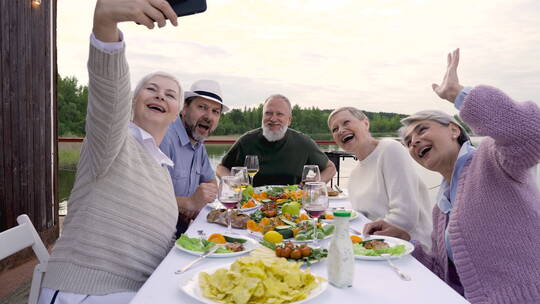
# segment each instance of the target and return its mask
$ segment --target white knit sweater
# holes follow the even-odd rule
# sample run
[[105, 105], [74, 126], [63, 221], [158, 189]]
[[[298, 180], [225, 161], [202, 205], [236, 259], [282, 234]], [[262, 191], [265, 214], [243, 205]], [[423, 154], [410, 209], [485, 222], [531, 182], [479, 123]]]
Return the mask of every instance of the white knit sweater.
[[75, 183], [69, 202], [69, 212], [65, 220], [63, 234], [56, 243], [47, 267], [43, 287], [81, 294], [107, 294], [117, 292], [138, 290], [169, 251], [172, 245], [178, 211], [170, 177], [166, 168], [160, 166], [136, 139], [129, 134], [128, 130], [131, 108], [129, 72], [124, 49], [112, 54], [102, 52], [91, 45], [88, 65], [89, 75], [89, 98], [86, 122], [86, 136], [82, 149]]
[[431, 236], [432, 226], [431, 211], [434, 203], [430, 202], [426, 186], [419, 178], [413, 167], [412, 160], [403, 146], [395, 140], [387, 139], [382, 139], [374, 150], [364, 160], [360, 161], [357, 167], [352, 170], [348, 188], [353, 208], [361, 212], [372, 220], [382, 219], [407, 231], [413, 239], [420, 240], [427, 246], [431, 247]]

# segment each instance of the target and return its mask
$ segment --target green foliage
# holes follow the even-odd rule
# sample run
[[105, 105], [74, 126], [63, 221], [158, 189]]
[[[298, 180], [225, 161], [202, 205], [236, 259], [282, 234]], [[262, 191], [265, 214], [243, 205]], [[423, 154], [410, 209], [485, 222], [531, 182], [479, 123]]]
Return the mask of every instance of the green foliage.
[[[291, 128], [310, 135], [314, 139], [321, 140], [325, 139], [330, 140], [332, 136], [327, 126], [327, 119], [332, 110], [324, 110], [314, 107], [302, 108], [296, 104], [291, 111], [293, 116]], [[234, 109], [227, 113], [223, 114], [220, 119], [219, 126], [214, 133], [216, 135], [223, 135], [242, 134], [247, 131], [260, 127], [262, 118], [262, 111], [263, 105], [254, 108]], [[401, 114], [378, 112], [365, 112], [370, 120], [370, 130], [374, 136], [396, 136], [398, 130], [401, 125], [399, 121], [406, 116]]]
[[[64, 137], [73, 136], [78, 136], [83, 137], [85, 134], [85, 122], [88, 94], [88, 87], [84, 85], [79, 85], [78, 80], [74, 77], [64, 77], [59, 76], [58, 85], [59, 134]], [[311, 136], [315, 139], [333, 139], [327, 126], [327, 119], [332, 110], [324, 110], [314, 107], [302, 108], [296, 104], [292, 110], [293, 117], [291, 127], [296, 130], [300, 131]], [[260, 127], [262, 118], [262, 114], [263, 104], [256, 107], [239, 109], [234, 109], [222, 115], [217, 129], [215, 130], [214, 135], [240, 135], [252, 129]], [[374, 136], [396, 136], [398, 130], [400, 126], [399, 120], [406, 116], [402, 114], [378, 112], [365, 112], [370, 120], [370, 130]]]
[[59, 136], [79, 136], [83, 137], [85, 134], [85, 122], [88, 94], [88, 86], [78, 85], [78, 81], [74, 76], [62, 78], [60, 75], [58, 78], [58, 104], [59, 126]]

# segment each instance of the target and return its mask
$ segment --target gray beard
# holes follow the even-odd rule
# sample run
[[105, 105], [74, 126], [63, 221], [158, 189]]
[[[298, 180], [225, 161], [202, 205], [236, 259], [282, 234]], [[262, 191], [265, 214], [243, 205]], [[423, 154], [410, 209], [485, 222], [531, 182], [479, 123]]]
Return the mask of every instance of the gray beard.
[[208, 136], [206, 136], [199, 134], [196, 130], [196, 124], [195, 126], [191, 126], [184, 122], [184, 125], [189, 138], [190, 138], [200, 143], [204, 141]]
[[276, 131], [272, 131], [265, 125], [262, 126], [263, 132], [263, 136], [270, 142], [274, 142], [280, 140], [284, 137], [286, 132], [288, 128], [287, 126], [282, 127], [280, 130]]

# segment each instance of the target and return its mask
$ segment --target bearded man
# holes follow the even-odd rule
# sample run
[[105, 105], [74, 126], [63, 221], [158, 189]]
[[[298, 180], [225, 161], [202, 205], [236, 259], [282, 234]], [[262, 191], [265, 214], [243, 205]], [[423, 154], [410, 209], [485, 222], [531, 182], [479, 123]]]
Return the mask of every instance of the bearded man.
[[186, 231], [191, 221], [207, 203], [213, 202], [217, 196], [217, 184], [214, 171], [211, 166], [203, 141], [217, 128], [221, 114], [229, 109], [222, 102], [220, 85], [212, 80], [198, 80], [191, 87], [191, 91], [185, 92], [184, 106], [178, 118], [170, 125], [167, 133], [159, 148], [174, 162], [174, 167], [169, 167], [179, 211], [177, 226], [177, 236]]
[[327, 182], [335, 175], [336, 169], [334, 165], [311, 138], [295, 130], [288, 128], [292, 121], [292, 109], [290, 101], [283, 95], [277, 94], [269, 96], [264, 103], [262, 123], [261, 127], [250, 131], [240, 137], [223, 158], [216, 171], [218, 176], [230, 175], [230, 169], [234, 166], [243, 166], [246, 155], [257, 155], [259, 162], [259, 172], [254, 176], [253, 186], [272, 185], [300, 184], [304, 165], [318, 165], [321, 173], [321, 180]]

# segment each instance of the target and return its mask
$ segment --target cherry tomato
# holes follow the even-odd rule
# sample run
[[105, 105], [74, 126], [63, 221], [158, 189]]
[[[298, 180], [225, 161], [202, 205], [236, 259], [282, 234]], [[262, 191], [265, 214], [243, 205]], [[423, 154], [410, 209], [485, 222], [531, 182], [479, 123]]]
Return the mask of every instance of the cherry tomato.
[[286, 247], [282, 249], [281, 253], [281, 257], [288, 258], [290, 257], [292, 250], [291, 248], [287, 247]]
[[271, 209], [264, 212], [264, 214], [268, 217], [273, 217], [277, 215], [277, 211], [275, 209]]
[[308, 257], [310, 256], [312, 252], [311, 253], [311, 248], [309, 247], [303, 247], [299, 250], [301, 250], [302, 257]]
[[281, 257], [282, 255], [282, 249], [281, 247], [277, 247], [275, 250], [276, 255], [277, 257]]
[[293, 250], [290, 254], [290, 258], [294, 259], [298, 259], [302, 258], [302, 253], [300, 249], [297, 249]]

